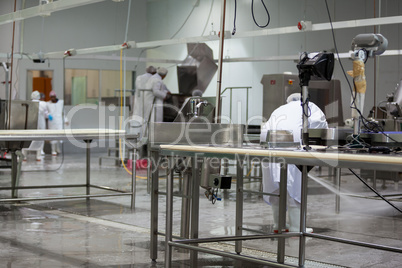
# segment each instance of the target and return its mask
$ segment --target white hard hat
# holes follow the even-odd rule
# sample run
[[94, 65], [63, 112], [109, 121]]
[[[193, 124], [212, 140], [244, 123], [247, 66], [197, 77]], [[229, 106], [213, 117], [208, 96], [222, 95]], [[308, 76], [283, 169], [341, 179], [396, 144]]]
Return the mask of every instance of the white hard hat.
[[31, 99], [34, 100], [39, 100], [40, 98], [40, 92], [38, 91], [33, 91], [31, 94]]
[[299, 93], [294, 93], [290, 95], [287, 99], [287, 103], [289, 103], [293, 101], [300, 101], [301, 99], [301, 94]]
[[160, 76], [164, 76], [167, 75], [168, 71], [167, 69], [163, 67], [159, 67], [157, 70], [157, 72]]

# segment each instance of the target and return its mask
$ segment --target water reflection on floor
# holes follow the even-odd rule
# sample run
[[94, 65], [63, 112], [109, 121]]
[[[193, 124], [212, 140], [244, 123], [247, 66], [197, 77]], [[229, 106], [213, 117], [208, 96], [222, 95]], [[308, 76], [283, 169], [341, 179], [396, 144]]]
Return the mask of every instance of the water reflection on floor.
[[[164, 237], [159, 238], [157, 262], [152, 262], [149, 256], [150, 242], [150, 199], [143, 170], [138, 172], [136, 207], [132, 211], [130, 207], [130, 198], [126, 196], [85, 199], [77, 199], [0, 204], [0, 219], [2, 230], [0, 237], [0, 267], [164, 267]], [[335, 195], [331, 192], [332, 178], [328, 178], [327, 171], [314, 169], [312, 173], [318, 181], [309, 180], [308, 213], [308, 226], [313, 227], [316, 233], [397, 247], [401, 248], [402, 230], [402, 215], [383, 201], [342, 196], [340, 215], [335, 213]], [[398, 267], [402, 261], [402, 254], [381, 251], [314, 239], [307, 239], [306, 267], [336, 267], [336, 265], [348, 267]], [[81, 184], [85, 182], [85, 155], [73, 155], [66, 155], [62, 166], [60, 168], [61, 159], [46, 156], [44, 161], [37, 162], [31, 159], [23, 163], [23, 171], [21, 177], [21, 185]], [[232, 190], [221, 194], [222, 200], [213, 204], [202, 196], [200, 200], [200, 237], [235, 235], [235, 218], [234, 214], [235, 202], [234, 182]], [[244, 228], [251, 229], [267, 233], [272, 232], [272, 222], [271, 209], [255, 194], [245, 193], [244, 214]], [[92, 156], [91, 161], [91, 173], [92, 183], [127, 190], [131, 187], [131, 177], [124, 169], [108, 164], [99, 166], [97, 157]], [[252, 240], [243, 242], [243, 254], [249, 254], [257, 258], [275, 260], [277, 243], [273, 238], [263, 240]], [[207, 254], [200, 253], [196, 267], [266, 267]], [[45, 189], [19, 190], [19, 197], [32, 197], [85, 194], [85, 188], [52, 188]], [[342, 192], [371, 195], [362, 184], [345, 171], [342, 177]], [[286, 239], [286, 263], [297, 266], [298, 238]], [[189, 253], [174, 248], [173, 267], [191, 267]], [[180, 199], [174, 198], [174, 233], [180, 234]], [[229, 242], [208, 244], [204, 246], [218, 250], [233, 251], [233, 243]], [[160, 196], [159, 227], [163, 232], [165, 226], [164, 214], [165, 206], [165, 196]], [[10, 170], [2, 170], [0, 174], [0, 187], [9, 186]], [[257, 181], [245, 184], [245, 189], [258, 191], [261, 184]], [[388, 187], [382, 191], [394, 194], [395, 185], [391, 181], [384, 184]], [[1, 191], [0, 198], [10, 198], [10, 191]], [[91, 193], [105, 193], [101, 190], [93, 189]], [[161, 179], [161, 191], [165, 186], [165, 181]], [[243, 234], [256, 234], [245, 230]], [[402, 207], [400, 202], [394, 202], [397, 206]], [[179, 181], [175, 180], [176, 191]]]

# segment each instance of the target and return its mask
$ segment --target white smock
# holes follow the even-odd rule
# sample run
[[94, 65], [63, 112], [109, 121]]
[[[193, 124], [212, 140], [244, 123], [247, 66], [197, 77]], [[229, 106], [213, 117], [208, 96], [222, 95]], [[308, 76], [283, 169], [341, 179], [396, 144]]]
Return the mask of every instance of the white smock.
[[49, 129], [54, 129], [58, 130], [63, 129], [64, 123], [64, 117], [63, 119], [64, 113], [64, 101], [59, 99], [56, 103], [51, 102], [53, 101], [49, 101], [45, 104], [47, 104], [48, 115], [52, 115], [52, 120], [49, 119], [48, 124]]
[[163, 102], [166, 96], [169, 91], [164, 83], [163, 84], [162, 77], [157, 73], [156, 73], [149, 79], [146, 85], [146, 88], [148, 88], [152, 89], [152, 92], [155, 99], [154, 102], [154, 108], [152, 116], [151, 114], [151, 118], [150, 122], [162, 122], [163, 120]]
[[[136, 88], [134, 103], [133, 115], [132, 118], [131, 125], [134, 129], [134, 131], [140, 133], [141, 135], [144, 134], [146, 123], [148, 122], [152, 108], [152, 105], [154, 100], [154, 96], [152, 92], [150, 87], [147, 88], [147, 84], [148, 80], [153, 76], [149, 73], [145, 73], [145, 74], [138, 76], [135, 82]], [[141, 91], [144, 89], [148, 89], [150, 91]]]
[[[48, 112], [46, 102], [42, 101], [34, 100], [31, 101], [35, 102], [39, 102], [38, 117], [37, 125], [37, 129], [46, 129], [46, 119], [48, 115]], [[29, 147], [29, 148], [26, 149], [30, 151], [43, 150], [44, 142], [45, 141], [32, 141]]]
[[[266, 141], [267, 134], [268, 130], [289, 130], [293, 132], [294, 142], [301, 142], [302, 122], [303, 113], [300, 101], [292, 101], [274, 110], [269, 119], [262, 127], [261, 132], [260, 141]], [[280, 174], [280, 164], [263, 162], [262, 164], [263, 186], [263, 191], [269, 193], [278, 192], [279, 188]], [[290, 197], [299, 203], [301, 199], [301, 173], [295, 165], [288, 165], [287, 189]], [[324, 114], [316, 104], [310, 102], [309, 104], [310, 116], [308, 120], [309, 122], [309, 128], [329, 128]], [[270, 197], [264, 194], [264, 201], [271, 205], [273, 200], [277, 201], [278, 198], [270, 199]]]

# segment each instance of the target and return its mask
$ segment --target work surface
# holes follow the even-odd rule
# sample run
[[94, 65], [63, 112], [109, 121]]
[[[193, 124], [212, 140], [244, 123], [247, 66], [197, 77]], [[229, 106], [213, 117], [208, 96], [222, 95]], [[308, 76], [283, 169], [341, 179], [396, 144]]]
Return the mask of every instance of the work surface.
[[125, 130], [105, 129], [63, 129], [61, 130], [0, 130], [0, 140], [5, 141], [28, 141], [37, 140], [60, 139], [93, 139], [112, 138], [114, 137], [119, 138], [123, 138], [125, 134]]
[[350, 153], [334, 151], [328, 152], [293, 150], [264, 149], [255, 147], [236, 148], [228, 147], [193, 146], [181, 145], [160, 145], [163, 154], [188, 155], [196, 155], [200, 157], [225, 157], [232, 158], [238, 155], [249, 157], [261, 157], [267, 161], [278, 161], [282, 158], [289, 164], [338, 167], [353, 168], [357, 168], [378, 169], [392, 171], [402, 171], [402, 155], [395, 155], [373, 154], [363, 153]]

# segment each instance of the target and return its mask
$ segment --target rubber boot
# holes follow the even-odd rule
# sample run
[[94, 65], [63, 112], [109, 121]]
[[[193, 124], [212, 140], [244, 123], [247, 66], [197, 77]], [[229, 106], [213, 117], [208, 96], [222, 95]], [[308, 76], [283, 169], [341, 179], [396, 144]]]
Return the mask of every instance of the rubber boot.
[[41, 149], [38, 149], [36, 152], [36, 161], [41, 161]]
[[26, 161], [27, 159], [27, 149], [23, 149], [21, 150], [23, 157], [23, 161]]
[[51, 145], [51, 152], [52, 156], [57, 156], [56, 148], [57, 144], [58, 143], [52, 142]]
[[[289, 227], [290, 232], [300, 232], [300, 205], [296, 207], [292, 207], [294, 206], [288, 208], [289, 214], [289, 219], [290, 229]], [[311, 228], [307, 228], [306, 226], [306, 233], [313, 233], [313, 229]]]

